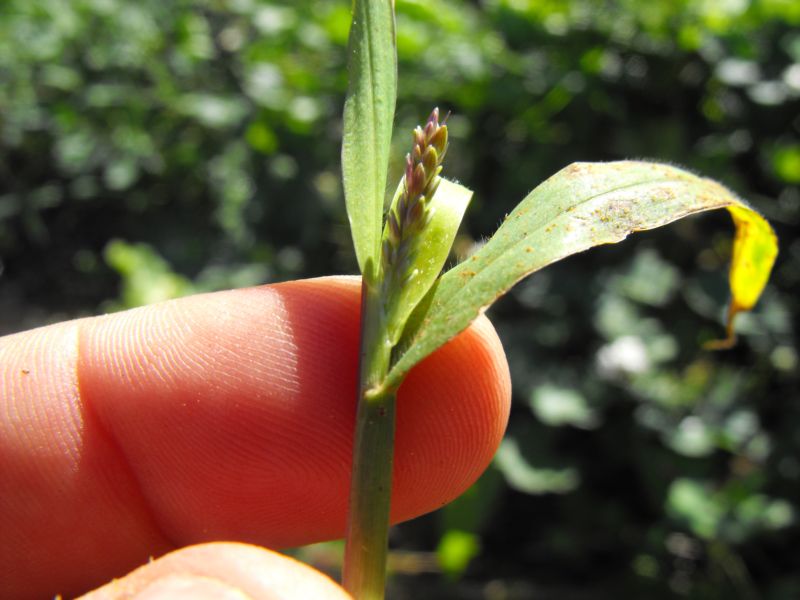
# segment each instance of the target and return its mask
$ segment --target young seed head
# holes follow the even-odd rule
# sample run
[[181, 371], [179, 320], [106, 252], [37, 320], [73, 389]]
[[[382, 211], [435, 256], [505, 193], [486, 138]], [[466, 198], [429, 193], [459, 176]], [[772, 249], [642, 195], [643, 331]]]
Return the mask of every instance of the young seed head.
[[436, 192], [440, 180], [441, 164], [447, 150], [448, 142], [447, 126], [439, 121], [439, 110], [435, 107], [423, 127], [417, 126], [412, 133], [412, 148], [406, 158], [403, 193], [387, 216], [387, 236], [382, 249], [382, 258], [386, 284], [390, 286], [401, 285], [412, 276], [410, 269], [413, 262], [414, 239], [429, 221], [428, 202]]

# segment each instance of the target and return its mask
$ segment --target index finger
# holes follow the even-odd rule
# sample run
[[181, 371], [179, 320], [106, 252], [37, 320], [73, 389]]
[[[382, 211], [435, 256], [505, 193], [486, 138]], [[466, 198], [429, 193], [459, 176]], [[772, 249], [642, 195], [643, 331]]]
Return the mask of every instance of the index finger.
[[[5, 339], [0, 350], [4, 412], [0, 413], [0, 464], [5, 482], [0, 504], [0, 527], [5, 539], [0, 549], [0, 580], [12, 590], [27, 590], [46, 573], [51, 580], [45, 592], [83, 590], [174, 547], [209, 540], [240, 540], [278, 548], [342, 536], [345, 522], [354, 423], [359, 321], [359, 281], [352, 278], [329, 278], [197, 296], [114, 315], [45, 328]], [[472, 483], [487, 465], [504, 431], [510, 393], [507, 368], [500, 344], [487, 320], [481, 320], [414, 370], [399, 391], [392, 520], [408, 519], [448, 503]]]

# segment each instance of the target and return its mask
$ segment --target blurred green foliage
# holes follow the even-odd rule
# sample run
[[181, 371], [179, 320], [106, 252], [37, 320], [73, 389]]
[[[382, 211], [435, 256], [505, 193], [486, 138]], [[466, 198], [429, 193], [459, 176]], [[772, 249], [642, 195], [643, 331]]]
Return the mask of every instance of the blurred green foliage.
[[[398, 528], [396, 547], [438, 553], [445, 573], [393, 578], [393, 597], [438, 598], [795, 598], [800, 596], [800, 383], [796, 326], [800, 275], [800, 3], [783, 0], [603, 0], [397, 0], [400, 83], [395, 154], [402, 157], [410, 129], [436, 105], [452, 112], [447, 173], [477, 191], [458, 245], [464, 252], [492, 230], [530, 188], [571, 161], [646, 157], [675, 162], [724, 181], [760, 208], [776, 227], [782, 246], [772, 282], [756, 311], [739, 319], [740, 343], [733, 351], [713, 354], [701, 350], [701, 341], [720, 336], [732, 227], [722, 214], [691, 220], [568, 260], [521, 283], [492, 313], [510, 358], [515, 400], [509, 432], [494, 466], [469, 493], [441, 512]], [[346, 0], [295, 1], [5, 0], [0, 6], [0, 322], [3, 332], [106, 309], [132, 306], [191, 292], [341, 272], [356, 272], [343, 206], [338, 165], [349, 5]]]

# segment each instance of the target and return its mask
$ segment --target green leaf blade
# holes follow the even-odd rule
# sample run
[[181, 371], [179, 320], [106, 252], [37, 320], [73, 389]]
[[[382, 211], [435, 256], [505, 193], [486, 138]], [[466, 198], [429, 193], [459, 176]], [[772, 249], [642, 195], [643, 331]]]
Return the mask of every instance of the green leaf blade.
[[507, 218], [495, 235], [474, 255], [443, 275], [425, 304], [429, 307], [426, 314], [418, 317], [416, 326], [401, 343], [404, 350], [388, 375], [387, 386], [398, 385], [411, 367], [468, 326], [477, 316], [522, 278], [558, 260], [598, 245], [620, 242], [633, 232], [659, 227], [689, 215], [708, 210], [727, 208], [732, 212], [737, 229], [730, 279], [733, 297], [728, 326], [729, 340], [732, 334], [732, 320], [735, 313], [752, 307], [763, 289], [777, 253], [777, 241], [769, 224], [743, 201], [718, 183], [667, 165], [633, 161], [610, 163], [576, 163], [563, 169], [532, 191]]
[[347, 212], [359, 267], [363, 275], [373, 281], [377, 278], [377, 267], [380, 262], [380, 244], [387, 174], [397, 89], [397, 65], [393, 0], [355, 0], [353, 4], [353, 18], [348, 46], [348, 59], [349, 83], [343, 118], [342, 170]]

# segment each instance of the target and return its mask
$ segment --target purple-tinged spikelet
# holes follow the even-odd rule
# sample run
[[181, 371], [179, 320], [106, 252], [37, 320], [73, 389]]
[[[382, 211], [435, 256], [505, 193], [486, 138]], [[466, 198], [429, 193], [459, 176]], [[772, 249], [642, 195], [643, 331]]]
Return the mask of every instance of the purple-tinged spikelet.
[[439, 122], [439, 109], [434, 108], [424, 127], [417, 126], [412, 133], [413, 143], [411, 151], [407, 153], [402, 195], [387, 216], [387, 226], [388, 232], [382, 248], [382, 256], [385, 284], [391, 286], [405, 283], [413, 274], [409, 269], [413, 259], [412, 253], [413, 237], [425, 227], [429, 218], [428, 203], [436, 191], [440, 180], [441, 165], [448, 146], [447, 124]]

